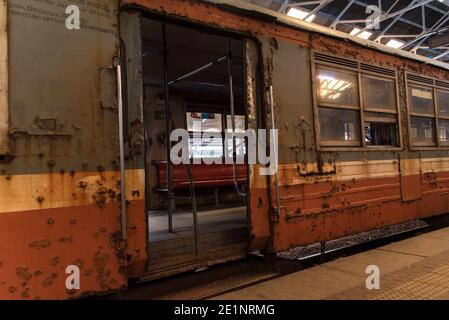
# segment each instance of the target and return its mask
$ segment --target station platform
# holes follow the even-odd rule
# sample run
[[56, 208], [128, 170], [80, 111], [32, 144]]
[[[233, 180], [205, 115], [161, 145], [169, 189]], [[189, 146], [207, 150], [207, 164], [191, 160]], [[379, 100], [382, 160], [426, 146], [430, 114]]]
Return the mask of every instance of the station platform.
[[[444, 228], [395, 242], [364, 252], [341, 258], [249, 287], [213, 298], [220, 300], [312, 300], [318, 299], [329, 300], [444, 300], [449, 299], [449, 228]], [[368, 276], [365, 269], [371, 265], [377, 265], [380, 270], [380, 289], [367, 289], [365, 283]]]

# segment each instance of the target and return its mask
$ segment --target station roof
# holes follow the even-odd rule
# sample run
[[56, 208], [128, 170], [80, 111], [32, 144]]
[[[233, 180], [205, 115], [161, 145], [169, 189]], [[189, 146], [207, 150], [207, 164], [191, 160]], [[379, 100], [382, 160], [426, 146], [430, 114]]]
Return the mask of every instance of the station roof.
[[[438, 34], [449, 34], [449, 0], [204, 0], [212, 3], [233, 6], [249, 12], [256, 12], [268, 15], [279, 22], [298, 28], [351, 40], [358, 44], [444, 68], [449, 70], [449, 44], [433, 49], [429, 49], [429, 38]], [[374, 14], [375, 19], [367, 19]]]

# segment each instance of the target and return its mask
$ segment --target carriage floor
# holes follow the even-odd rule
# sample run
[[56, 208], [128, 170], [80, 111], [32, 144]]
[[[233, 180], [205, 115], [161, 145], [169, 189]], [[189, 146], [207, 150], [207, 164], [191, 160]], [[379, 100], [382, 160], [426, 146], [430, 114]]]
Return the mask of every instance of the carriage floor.
[[[151, 211], [149, 215], [150, 242], [157, 242], [175, 239], [181, 237], [186, 237], [194, 234], [193, 225], [193, 215], [191, 211], [181, 210], [177, 210], [173, 215], [173, 219], [174, 233], [168, 233], [168, 214], [164, 211]], [[246, 207], [242, 206], [238, 207], [226, 208], [198, 211], [199, 231], [200, 234], [211, 233], [226, 230], [245, 228], [247, 225], [247, 218]]]
[[246, 206], [198, 211], [199, 232], [198, 247], [198, 253], [196, 251], [192, 212], [177, 210], [173, 215], [174, 233], [168, 233], [168, 218], [166, 212], [150, 212], [149, 217], [150, 237], [148, 274], [142, 279], [147, 280], [160, 278], [179, 273], [203, 268], [213, 265], [246, 258], [248, 250], [248, 232]]

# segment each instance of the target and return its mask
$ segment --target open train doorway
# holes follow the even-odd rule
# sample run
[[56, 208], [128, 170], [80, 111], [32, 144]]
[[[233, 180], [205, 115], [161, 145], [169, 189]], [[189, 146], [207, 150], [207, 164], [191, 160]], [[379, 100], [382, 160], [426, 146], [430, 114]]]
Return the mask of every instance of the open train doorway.
[[[214, 264], [244, 258], [248, 250], [248, 214], [246, 146], [245, 139], [236, 138], [230, 142], [224, 138], [227, 131], [244, 132], [247, 127], [247, 115], [245, 111], [244, 58], [244, 45], [243, 40], [215, 34], [209, 32], [149, 19], [143, 17], [141, 22], [142, 38], [142, 61], [146, 131], [146, 191], [149, 237], [149, 274], [157, 277], [205, 267]], [[170, 153], [175, 142], [169, 142], [171, 131], [182, 128], [188, 135], [188, 164], [171, 164]], [[232, 164], [224, 164], [226, 153], [232, 157]]]

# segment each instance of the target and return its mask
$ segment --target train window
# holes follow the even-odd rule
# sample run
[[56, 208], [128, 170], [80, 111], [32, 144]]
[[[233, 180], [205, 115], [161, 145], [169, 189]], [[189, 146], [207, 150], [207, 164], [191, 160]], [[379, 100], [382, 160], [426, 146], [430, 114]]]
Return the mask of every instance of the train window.
[[321, 66], [317, 68], [317, 80], [318, 86], [317, 91], [318, 100], [321, 141], [322, 145], [360, 145], [360, 112], [357, 73], [349, 70], [340, 70], [328, 67], [325, 68]]
[[378, 109], [383, 110], [397, 111], [395, 81], [391, 79], [383, 79], [375, 77], [364, 75], [362, 78], [363, 100], [364, 108], [366, 110], [370, 109], [374, 110]]
[[193, 132], [222, 132], [222, 118], [221, 114], [209, 113], [187, 112], [187, 125], [188, 131]]
[[368, 147], [377, 146], [396, 147], [400, 145], [396, 80], [395, 74], [386, 72], [378, 74], [355, 66], [348, 67], [344, 65], [336, 66], [327, 66], [327, 61], [325, 65], [319, 62], [316, 66], [316, 92], [320, 134], [320, 146], [339, 146]]
[[431, 145], [435, 144], [435, 119], [431, 118], [421, 117], [412, 116], [410, 120], [411, 134], [412, 141], [416, 144], [427, 145]]
[[382, 113], [366, 112], [365, 115], [365, 139], [366, 145], [371, 146], [398, 146], [399, 144], [397, 125], [397, 114]]
[[348, 71], [339, 71], [332, 69], [319, 67], [317, 72], [318, 84], [318, 99], [321, 104], [325, 103], [337, 106], [347, 105], [348, 106], [359, 106], [359, 102], [357, 88], [358, 81], [356, 72]]
[[438, 115], [440, 116], [444, 116], [449, 117], [449, 92], [445, 92], [443, 91], [437, 90], [436, 94], [436, 98], [438, 107]]
[[[239, 115], [235, 115], [235, 132], [244, 133], [245, 131], [245, 116]], [[232, 124], [231, 115], [227, 115], [227, 128], [228, 132], [232, 132]]]
[[438, 114], [438, 125], [439, 139], [440, 143], [445, 145], [449, 145], [449, 92], [442, 91], [440, 90], [436, 90], [436, 98]]
[[[236, 137], [235, 140], [235, 146], [236, 156], [239, 157], [244, 156], [246, 153], [246, 146], [245, 139]], [[239, 115], [235, 115], [235, 132], [238, 133], [245, 133], [246, 126], [245, 125], [245, 116]], [[227, 121], [226, 125], [227, 129], [226, 128], [227, 132], [232, 132], [232, 128], [231, 115], [227, 115], [226, 119]], [[233, 148], [232, 144], [232, 140], [228, 140], [227, 143], [227, 153], [231, 158]]]
[[397, 117], [397, 104], [395, 80], [367, 75], [362, 75], [362, 91], [364, 116], [365, 142], [367, 146], [399, 146]]
[[348, 144], [359, 144], [360, 138], [360, 111], [320, 107], [319, 110], [320, 126], [320, 130], [322, 143], [330, 145], [345, 142]]
[[435, 113], [433, 99], [433, 90], [430, 88], [420, 88], [416, 86], [409, 86], [409, 92], [410, 110], [412, 113], [416, 113], [422, 115], [434, 115]]
[[222, 114], [210, 113], [189, 112], [186, 114], [187, 122], [187, 128], [191, 135], [189, 142], [189, 153], [191, 158], [219, 158], [223, 156], [223, 141], [221, 137], [217, 138], [204, 136], [203, 139], [195, 138], [193, 134], [196, 133], [222, 133]]
[[421, 147], [430, 147], [449, 146], [449, 91], [440, 87], [447, 87], [446, 83], [433, 79], [407, 74], [408, 84], [408, 98], [410, 121], [410, 134], [411, 142], [414, 146]]
[[449, 142], [449, 120], [445, 120], [439, 119], [439, 136], [440, 142], [444, 144], [448, 144]]

